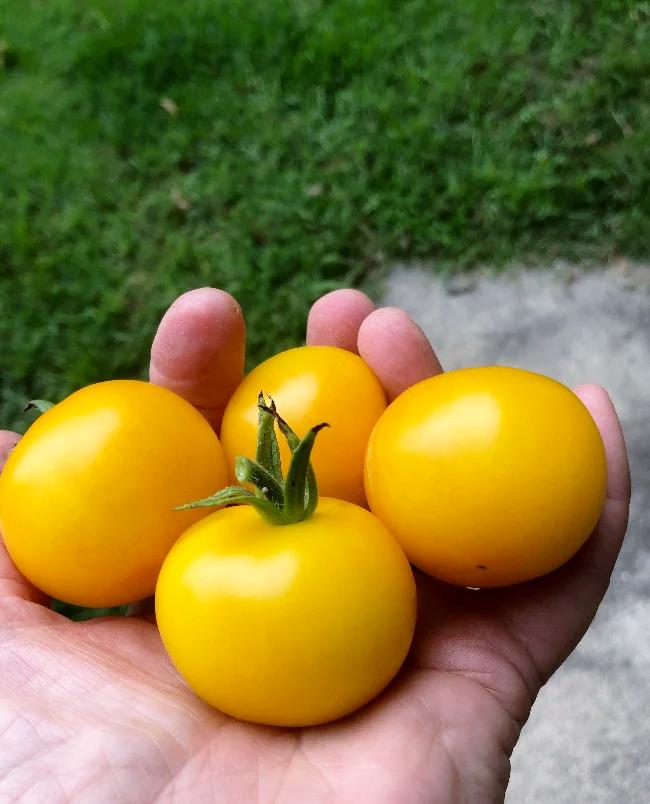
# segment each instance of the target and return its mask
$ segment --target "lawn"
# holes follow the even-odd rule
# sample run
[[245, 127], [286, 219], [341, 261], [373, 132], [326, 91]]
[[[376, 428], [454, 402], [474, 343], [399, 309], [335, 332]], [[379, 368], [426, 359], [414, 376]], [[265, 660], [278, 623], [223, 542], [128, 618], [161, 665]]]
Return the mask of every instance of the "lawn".
[[207, 284], [225, 287], [241, 300], [248, 318], [252, 360], [300, 339], [309, 303], [324, 291], [343, 284], [377, 285], [383, 267], [395, 260], [428, 259], [439, 270], [563, 257], [593, 259], [650, 253], [650, 2], [447, 0], [228, 0], [95, 0], [0, 0], [0, 423], [21, 428], [20, 408], [27, 397], [56, 398], [100, 378], [141, 375], [146, 368], [148, 347], [160, 313], [180, 291]]

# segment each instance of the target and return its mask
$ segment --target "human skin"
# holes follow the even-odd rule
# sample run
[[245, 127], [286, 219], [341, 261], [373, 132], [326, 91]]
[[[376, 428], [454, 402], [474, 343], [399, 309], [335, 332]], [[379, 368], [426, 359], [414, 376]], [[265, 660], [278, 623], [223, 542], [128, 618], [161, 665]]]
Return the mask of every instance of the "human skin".
[[[354, 715], [327, 726], [298, 730], [268, 728], [240, 723], [210, 708], [190, 693], [168, 660], [146, 604], [131, 616], [74, 623], [47, 608], [48, 601], [18, 573], [0, 542], [0, 801], [101, 802], [342, 802], [464, 804], [502, 801], [509, 777], [509, 758], [540, 688], [573, 650], [589, 626], [606, 591], [626, 529], [630, 491], [629, 471], [621, 428], [607, 393], [596, 385], [583, 385], [576, 389], [601, 431], [608, 459], [607, 501], [592, 538], [568, 564], [546, 577], [511, 588], [476, 592], [448, 586], [416, 572], [419, 594], [419, 621], [411, 654], [396, 681], [377, 700]], [[244, 323], [239, 307], [228, 294], [205, 287], [180, 297], [163, 318], [152, 348], [151, 378], [195, 403], [217, 428], [225, 403], [243, 373]], [[381, 381], [390, 399], [417, 381], [442, 370], [424, 334], [404, 312], [395, 308], [374, 309], [372, 302], [358, 291], [340, 290], [323, 297], [312, 308], [307, 329], [307, 343], [337, 345], [360, 353]], [[3, 430], [0, 434], [0, 464], [19, 437]]]

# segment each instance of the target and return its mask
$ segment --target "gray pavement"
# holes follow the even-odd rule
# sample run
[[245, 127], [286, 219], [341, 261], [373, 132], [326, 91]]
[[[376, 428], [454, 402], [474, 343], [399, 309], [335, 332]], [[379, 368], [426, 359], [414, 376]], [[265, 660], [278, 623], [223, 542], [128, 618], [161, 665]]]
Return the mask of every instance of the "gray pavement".
[[443, 280], [422, 266], [396, 266], [387, 280], [383, 303], [401, 306], [411, 313], [433, 342], [445, 368], [497, 363], [518, 366], [550, 375], [566, 383], [597, 382], [609, 389], [623, 422], [632, 467], [633, 493], [630, 527], [610, 588], [590, 631], [567, 662], [541, 692], [512, 760], [512, 776], [506, 801], [510, 804], [642, 804], [650, 803], [650, 267], [621, 260], [607, 268], [584, 271], [559, 262], [547, 270], [513, 270], [503, 275], [486, 272]]

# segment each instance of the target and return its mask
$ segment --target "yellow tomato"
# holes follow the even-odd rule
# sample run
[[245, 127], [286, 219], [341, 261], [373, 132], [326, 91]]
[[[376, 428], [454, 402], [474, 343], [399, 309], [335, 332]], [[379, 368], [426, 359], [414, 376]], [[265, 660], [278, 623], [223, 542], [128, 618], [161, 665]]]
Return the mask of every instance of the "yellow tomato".
[[[359, 356], [335, 347], [307, 346], [289, 350], [278, 354], [256, 367], [243, 381], [235, 392], [226, 409], [220, 435], [228, 465], [232, 467], [237, 456], [251, 456], [255, 454], [258, 414], [257, 401], [260, 390], [273, 397], [282, 415], [295, 432], [302, 433], [318, 421], [327, 421], [332, 427], [321, 434], [312, 455], [312, 462], [322, 494], [364, 505], [365, 501], [363, 482], [363, 461], [368, 439], [374, 425], [386, 406], [385, 395], [377, 379]], [[283, 468], [287, 470], [290, 454], [286, 444], [280, 443]]]
[[453, 371], [418, 383], [396, 399], [381, 417], [370, 439], [366, 460], [366, 487], [370, 507], [398, 539], [412, 563], [438, 579], [463, 586], [484, 587], [508, 585], [538, 577], [562, 565], [583, 545], [595, 526], [604, 503], [606, 468], [603, 444], [596, 425], [578, 397], [562, 384], [538, 374], [506, 367], [485, 367]]
[[97, 607], [121, 605], [153, 594], [157, 575], [166, 553], [179, 535], [207, 512], [201, 509], [175, 512], [172, 507], [215, 491], [226, 484], [227, 471], [220, 443], [206, 420], [185, 400], [162, 387], [139, 381], [111, 381], [92, 385], [77, 391], [37, 419], [11, 454], [0, 477], [0, 528], [7, 548], [18, 569], [37, 587], [55, 597], [74, 604]]
[[340, 500], [323, 498], [312, 517], [291, 525], [268, 525], [251, 506], [225, 508], [196, 523], [176, 543], [165, 560], [156, 589], [156, 616], [162, 639], [176, 667], [199, 696], [218, 709], [237, 718], [269, 725], [302, 726], [327, 722], [349, 713], [375, 697], [398, 671], [409, 649], [416, 618], [416, 592], [412, 572], [400, 547], [383, 525], [367, 510]]

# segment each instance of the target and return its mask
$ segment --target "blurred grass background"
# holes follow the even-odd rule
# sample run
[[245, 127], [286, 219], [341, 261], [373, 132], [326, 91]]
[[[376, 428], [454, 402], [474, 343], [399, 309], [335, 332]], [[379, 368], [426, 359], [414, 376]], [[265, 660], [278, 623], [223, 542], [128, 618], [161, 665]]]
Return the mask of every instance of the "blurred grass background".
[[182, 291], [205, 284], [225, 287], [243, 302], [253, 361], [301, 339], [308, 305], [322, 292], [345, 283], [373, 285], [391, 260], [425, 258], [444, 271], [511, 261], [539, 262], [558, 256], [594, 260], [650, 252], [650, 3], [621, 1], [487, 0], [364, 0], [111, 0], [0, 0], [0, 423], [25, 429], [19, 413], [26, 398], [59, 398], [89, 381], [144, 373], [151, 338], [163, 309]]

